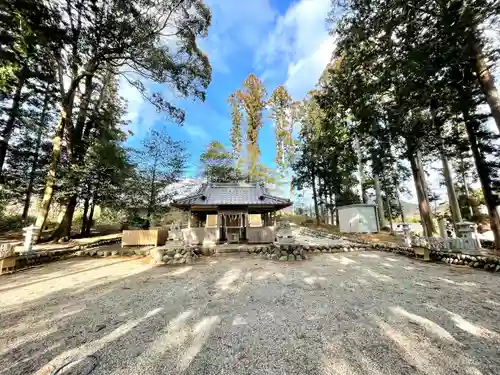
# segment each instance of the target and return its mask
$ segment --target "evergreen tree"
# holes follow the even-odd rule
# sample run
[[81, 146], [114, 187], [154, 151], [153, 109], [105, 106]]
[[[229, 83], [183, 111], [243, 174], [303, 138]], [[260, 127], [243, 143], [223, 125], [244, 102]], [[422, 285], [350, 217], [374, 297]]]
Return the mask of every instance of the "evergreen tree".
[[[231, 139], [234, 153], [241, 159], [246, 161], [247, 167], [245, 173], [249, 181], [255, 181], [259, 179], [259, 173], [258, 169], [260, 156], [260, 151], [258, 143], [259, 132], [263, 125], [263, 114], [266, 104], [267, 91], [263, 84], [254, 74], [250, 74], [243, 83], [243, 88], [230, 95], [228, 100], [231, 105], [232, 118], [233, 126], [231, 132]], [[245, 154], [242, 158], [241, 155], [243, 140], [242, 134], [243, 134], [242, 126], [243, 120], [245, 127]]]
[[276, 163], [282, 172], [292, 164], [295, 148], [295, 143], [293, 137], [293, 125], [294, 121], [293, 114], [293, 102], [285, 87], [280, 85], [273, 92], [268, 101], [268, 105], [270, 108], [270, 113], [269, 117], [273, 120], [274, 124], [276, 141]]
[[237, 182], [243, 178], [236, 166], [236, 161], [232, 153], [226, 149], [224, 145], [217, 141], [212, 141], [207, 147], [205, 151], [201, 154], [200, 159], [202, 176], [209, 182]]
[[165, 193], [166, 187], [179, 180], [186, 167], [187, 159], [187, 154], [184, 145], [180, 142], [173, 140], [168, 134], [165, 128], [159, 129], [152, 129], [142, 141], [140, 148], [135, 150], [133, 160], [138, 168], [138, 176], [141, 182], [142, 188], [142, 202], [147, 209], [147, 217], [148, 219], [162, 208], [166, 206], [166, 202], [172, 198]]

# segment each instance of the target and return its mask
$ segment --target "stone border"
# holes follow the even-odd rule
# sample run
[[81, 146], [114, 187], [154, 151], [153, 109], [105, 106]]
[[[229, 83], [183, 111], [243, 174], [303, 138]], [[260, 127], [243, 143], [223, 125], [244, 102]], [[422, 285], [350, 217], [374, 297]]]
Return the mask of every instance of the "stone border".
[[[500, 258], [476, 255], [466, 254], [459, 252], [450, 252], [438, 250], [429, 250], [429, 253], [431, 260], [452, 264], [468, 266], [474, 268], [479, 268], [494, 272], [500, 272]], [[353, 240], [341, 236], [319, 231], [312, 230], [309, 228], [304, 228], [300, 231], [306, 234], [324, 238], [337, 239], [365, 245], [371, 250], [387, 251], [413, 257], [416, 257], [415, 252], [413, 248], [405, 247], [392, 243], [373, 243], [361, 240]]]
[[362, 247], [346, 246], [314, 246], [295, 244], [284, 245], [280, 244], [274, 244], [266, 246], [259, 246], [251, 247], [246, 251], [250, 254], [256, 254], [271, 260], [289, 261], [302, 260], [308, 260], [308, 253], [335, 253], [359, 251], [365, 251], [366, 249]]
[[119, 237], [117, 238], [115, 238], [102, 240], [92, 243], [80, 245], [78, 245], [75, 247], [79, 250], [83, 250], [95, 247], [106, 245], [108, 245], [121, 242], [121, 238]]
[[450, 264], [463, 265], [468, 266], [474, 268], [480, 268], [494, 272], [500, 272], [500, 258], [491, 257], [485, 256], [471, 255], [459, 253], [451, 253], [434, 250], [430, 252], [431, 260], [441, 261]]
[[123, 248], [115, 250], [100, 250], [96, 248], [98, 246], [93, 246], [82, 250], [75, 251], [75, 255], [85, 257], [85, 256], [94, 257], [98, 257], [121, 256], [145, 256], [149, 255], [150, 251], [150, 246], [145, 249], [141, 248]]
[[17, 252], [10, 257], [15, 257], [15, 267], [10, 273], [26, 269], [33, 266], [54, 261], [65, 259], [75, 255], [82, 255], [88, 251], [87, 249], [91, 249], [95, 247], [115, 243], [120, 242], [121, 238], [115, 238], [111, 239], [101, 240], [93, 243], [78, 245], [68, 248], [49, 250], [37, 250], [26, 253], [21, 253]]
[[197, 249], [188, 247], [170, 248], [158, 247], [151, 250], [150, 254], [152, 258], [149, 264], [155, 265], [170, 264], [190, 264], [192, 263], [201, 256], [201, 251], [199, 254]]

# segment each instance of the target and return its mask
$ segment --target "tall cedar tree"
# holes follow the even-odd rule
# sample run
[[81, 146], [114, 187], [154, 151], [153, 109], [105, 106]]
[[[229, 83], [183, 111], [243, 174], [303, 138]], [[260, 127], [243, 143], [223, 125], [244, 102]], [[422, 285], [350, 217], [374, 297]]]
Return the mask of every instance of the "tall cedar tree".
[[243, 116], [245, 121], [246, 129], [245, 136], [246, 134], [246, 151], [247, 167], [246, 174], [249, 181], [256, 181], [259, 177], [259, 167], [260, 151], [258, 143], [259, 132], [263, 125], [263, 113], [266, 106], [266, 101], [267, 91], [260, 79], [253, 74], [250, 74], [243, 83], [243, 89], [237, 90], [236, 95], [243, 111]]

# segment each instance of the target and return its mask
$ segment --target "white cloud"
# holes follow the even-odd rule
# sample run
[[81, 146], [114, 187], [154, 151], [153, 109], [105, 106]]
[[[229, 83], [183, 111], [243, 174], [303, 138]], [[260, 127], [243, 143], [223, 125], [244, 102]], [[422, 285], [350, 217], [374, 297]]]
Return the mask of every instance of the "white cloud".
[[201, 47], [205, 50], [208, 55], [214, 71], [225, 74], [230, 73], [229, 64], [228, 60], [242, 58], [238, 53], [242, 47], [254, 49], [258, 48], [266, 31], [273, 22], [276, 15], [270, 4], [269, 0], [235, 1], [234, 0], [207, 0], [207, 4], [210, 8], [212, 12], [212, 25], [209, 31], [208, 39], [200, 41]]
[[171, 121], [168, 117], [167, 113], [159, 111], [156, 107], [143, 97], [139, 90], [129, 83], [127, 79], [131, 81], [137, 80], [141, 81], [149, 95], [156, 93], [161, 94], [164, 99], [169, 101], [173, 105], [183, 109], [181, 99], [176, 94], [174, 89], [166, 85], [156, 83], [143, 78], [133, 73], [127, 73], [126, 78], [121, 74], [119, 84], [119, 92], [120, 96], [127, 101], [127, 112], [123, 119], [130, 123], [125, 130], [129, 130], [134, 134], [134, 138], [141, 138], [158, 122]]
[[286, 86], [296, 99], [302, 98], [308, 90], [313, 88], [330, 59], [334, 48], [333, 38], [329, 35], [326, 21], [331, 5], [331, 0], [301, 0], [290, 7], [285, 14], [277, 19], [274, 29], [269, 33], [267, 38], [256, 55], [255, 66], [264, 72], [261, 76], [265, 80], [279, 74], [284, 66], [287, 71]]
[[233, 33], [229, 35], [233, 40], [237, 40], [248, 46], [257, 46], [261, 41], [260, 37], [266, 26], [270, 24], [275, 18], [275, 13], [270, 4], [269, 0], [236, 1], [234, 0], [208, 0], [207, 3], [212, 12], [212, 28], [209, 32], [213, 32], [222, 37], [227, 33]]
[[142, 96], [137, 89], [128, 83], [124, 77], [120, 77], [119, 87], [119, 92], [120, 96], [124, 98], [127, 102], [127, 112], [124, 118], [129, 124], [126, 130], [130, 130], [134, 135], [139, 133], [143, 129], [141, 115], [144, 111], [146, 104]]
[[209, 139], [209, 136], [203, 128], [197, 125], [185, 124], [182, 128], [184, 129], [189, 136], [195, 140], [201, 141], [205, 141]]
[[224, 43], [221, 39], [219, 34], [215, 33], [210, 33], [207, 39], [200, 40], [199, 44], [202, 50], [206, 51], [209, 58], [210, 63], [214, 71], [221, 73], [226, 74], [230, 73], [230, 69], [228, 64], [226, 61], [226, 57], [230, 55], [231, 49], [228, 43]]
[[313, 89], [324, 69], [330, 60], [335, 46], [333, 38], [327, 38], [317, 49], [312, 55], [303, 58], [289, 66], [288, 77], [285, 85], [288, 89], [291, 95], [296, 98], [302, 98], [309, 90]]

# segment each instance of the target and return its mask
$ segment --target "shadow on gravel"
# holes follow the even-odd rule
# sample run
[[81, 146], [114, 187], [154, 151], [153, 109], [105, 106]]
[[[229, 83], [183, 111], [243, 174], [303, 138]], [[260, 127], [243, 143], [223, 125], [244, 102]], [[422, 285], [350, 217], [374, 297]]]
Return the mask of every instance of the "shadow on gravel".
[[[60, 363], [70, 356], [92, 354], [98, 356], [99, 364], [92, 374], [138, 374], [142, 375], [165, 374], [368, 374], [372, 375], [409, 374], [494, 374], [500, 366], [499, 315], [500, 297], [491, 274], [462, 274], [451, 271], [442, 265], [424, 265], [412, 260], [377, 253], [380, 257], [328, 254], [312, 257], [311, 261], [282, 263], [246, 257], [218, 258], [190, 266], [153, 268], [136, 263], [108, 264], [109, 268], [97, 261], [86, 263], [85, 269], [96, 269], [96, 275], [89, 271], [88, 280], [80, 280], [22, 304], [0, 305], [2, 324], [0, 331], [0, 375], [40, 373], [49, 365]], [[58, 263], [62, 269], [60, 279], [44, 280], [43, 288], [53, 288], [63, 280], [70, 281], [79, 276], [70, 269], [64, 274], [65, 261]], [[20, 285], [18, 289], [35, 290], [39, 284]], [[6, 289], [0, 292], [0, 299], [4, 298]], [[120, 267], [129, 267], [125, 273]]]
[[[47, 274], [43, 265], [23, 270], [10, 276], [16, 276], [8, 280], [6, 276], [6, 281], [22, 280], [25, 275], [28, 282], [19, 283], [11, 287], [0, 287], [0, 292], [28, 286], [38, 283], [61, 278], [85, 272], [99, 268], [112, 266], [112, 265], [136, 260], [136, 258], [115, 258], [117, 260], [109, 261], [105, 264], [98, 266], [92, 266], [85, 263], [91, 261], [91, 259], [85, 259], [66, 261], [69, 266], [67, 270]], [[37, 277], [36, 273], [40, 273], [41, 275]], [[76, 270], [70, 270], [73, 268], [79, 268]], [[30, 275], [30, 273], [35, 273], [35, 275]]]

